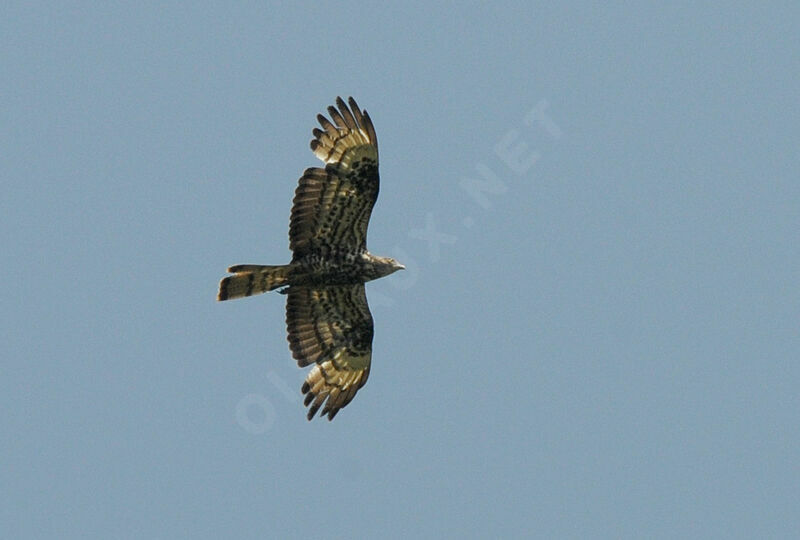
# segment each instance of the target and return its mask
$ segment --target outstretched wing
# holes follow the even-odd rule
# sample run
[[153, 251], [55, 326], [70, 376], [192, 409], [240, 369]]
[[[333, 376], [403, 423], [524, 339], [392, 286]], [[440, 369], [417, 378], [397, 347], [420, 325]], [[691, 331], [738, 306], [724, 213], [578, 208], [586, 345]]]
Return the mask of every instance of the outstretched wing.
[[373, 333], [373, 321], [368, 305], [363, 284], [314, 288], [293, 286], [288, 289], [287, 310], [286, 318], [289, 344], [293, 356], [301, 367], [314, 364], [302, 387], [306, 406], [310, 406], [308, 417], [310, 421], [324, 403], [320, 416], [328, 415], [328, 419], [332, 420], [339, 410], [347, 405], [366, 382], [369, 374]]
[[361, 111], [353, 98], [349, 98], [350, 109], [339, 96], [336, 101], [338, 109], [332, 106], [327, 109], [333, 123], [320, 114], [317, 118], [323, 129], [314, 128], [311, 148], [317, 157], [326, 163], [324, 168], [308, 168], [303, 174], [296, 189], [290, 221], [290, 247], [296, 259], [310, 253], [327, 253], [344, 250], [350, 252], [366, 248], [367, 228], [371, 212], [378, 195], [379, 185], [377, 139], [373, 125], [366, 111]]

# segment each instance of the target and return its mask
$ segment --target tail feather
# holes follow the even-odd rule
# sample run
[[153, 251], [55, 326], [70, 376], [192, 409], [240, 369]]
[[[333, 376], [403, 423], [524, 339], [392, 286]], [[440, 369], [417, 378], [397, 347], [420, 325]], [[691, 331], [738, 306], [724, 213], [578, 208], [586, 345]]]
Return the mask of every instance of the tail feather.
[[234, 273], [234, 275], [223, 278], [220, 283], [217, 299], [221, 301], [249, 296], [270, 291], [282, 286], [288, 285], [290, 265], [275, 266], [255, 265], [237, 265], [229, 268], [228, 271]]

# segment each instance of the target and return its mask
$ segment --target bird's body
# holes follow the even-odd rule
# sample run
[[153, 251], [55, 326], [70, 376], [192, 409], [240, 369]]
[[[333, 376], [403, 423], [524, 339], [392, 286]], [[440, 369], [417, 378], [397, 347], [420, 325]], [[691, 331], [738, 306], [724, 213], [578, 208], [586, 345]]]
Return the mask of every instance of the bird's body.
[[337, 97], [337, 107], [328, 107], [333, 123], [320, 114], [318, 118], [323, 130], [315, 129], [311, 147], [315, 154], [326, 163], [325, 168], [307, 168], [299, 180], [292, 210], [289, 233], [292, 261], [285, 266], [239, 265], [228, 268], [234, 274], [221, 280], [218, 300], [238, 298], [277, 289], [288, 295], [286, 319], [290, 349], [301, 367], [315, 364], [303, 385], [309, 421], [323, 404], [322, 414], [332, 419], [366, 382], [370, 370], [373, 323], [366, 299], [364, 283], [390, 274], [404, 267], [393, 259], [370, 254], [366, 247], [367, 224], [379, 190], [377, 139], [370, 117], [350, 98], [349, 107]]
[[353, 253], [331, 254], [324, 256], [313, 254], [307, 255], [293, 263], [295, 269], [288, 284], [325, 286], [364, 283], [393, 273], [397, 268], [393, 259], [375, 256], [366, 251], [359, 253]]

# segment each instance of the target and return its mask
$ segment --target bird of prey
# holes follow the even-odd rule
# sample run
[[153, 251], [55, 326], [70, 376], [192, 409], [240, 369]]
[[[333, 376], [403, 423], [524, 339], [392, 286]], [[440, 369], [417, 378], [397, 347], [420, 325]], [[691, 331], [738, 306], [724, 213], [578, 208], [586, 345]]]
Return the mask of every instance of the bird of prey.
[[320, 114], [317, 118], [322, 128], [314, 128], [310, 146], [314, 154], [326, 164], [324, 168], [313, 167], [304, 170], [296, 189], [290, 221], [289, 242], [293, 255], [290, 264], [275, 266], [244, 264], [227, 268], [231, 275], [221, 280], [217, 299], [221, 301], [244, 297], [277, 289], [287, 295], [286, 320], [290, 350], [300, 367], [313, 365], [302, 387], [310, 421], [322, 406], [320, 415], [332, 420], [366, 382], [369, 375], [372, 352], [373, 322], [365, 294], [365, 282], [388, 275], [405, 267], [394, 259], [372, 255], [366, 248], [367, 226], [379, 191], [378, 148], [374, 126], [366, 110], [361, 110], [351, 96], [346, 104], [340, 97], [327, 109], [331, 120]]

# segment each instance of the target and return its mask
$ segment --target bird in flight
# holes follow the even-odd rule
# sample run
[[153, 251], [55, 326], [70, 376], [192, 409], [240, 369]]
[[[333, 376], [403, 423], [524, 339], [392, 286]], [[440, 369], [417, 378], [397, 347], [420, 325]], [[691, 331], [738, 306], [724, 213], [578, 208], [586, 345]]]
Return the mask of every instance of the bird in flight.
[[378, 148], [375, 130], [368, 113], [360, 108], [351, 96], [346, 104], [339, 96], [335, 106], [328, 107], [330, 120], [321, 114], [317, 116], [322, 129], [315, 128], [310, 145], [313, 152], [326, 166], [307, 168], [300, 178], [293, 202], [289, 231], [289, 243], [293, 255], [290, 264], [276, 266], [245, 264], [227, 268], [231, 275], [221, 279], [217, 299], [221, 301], [249, 296], [277, 289], [287, 295], [286, 320], [290, 350], [300, 367], [313, 366], [302, 387], [310, 421], [322, 406], [320, 415], [332, 420], [341, 408], [346, 406], [368, 379], [372, 355], [373, 321], [365, 294], [365, 282], [386, 276], [405, 267], [394, 259], [370, 254], [366, 246], [367, 226], [379, 191]]

